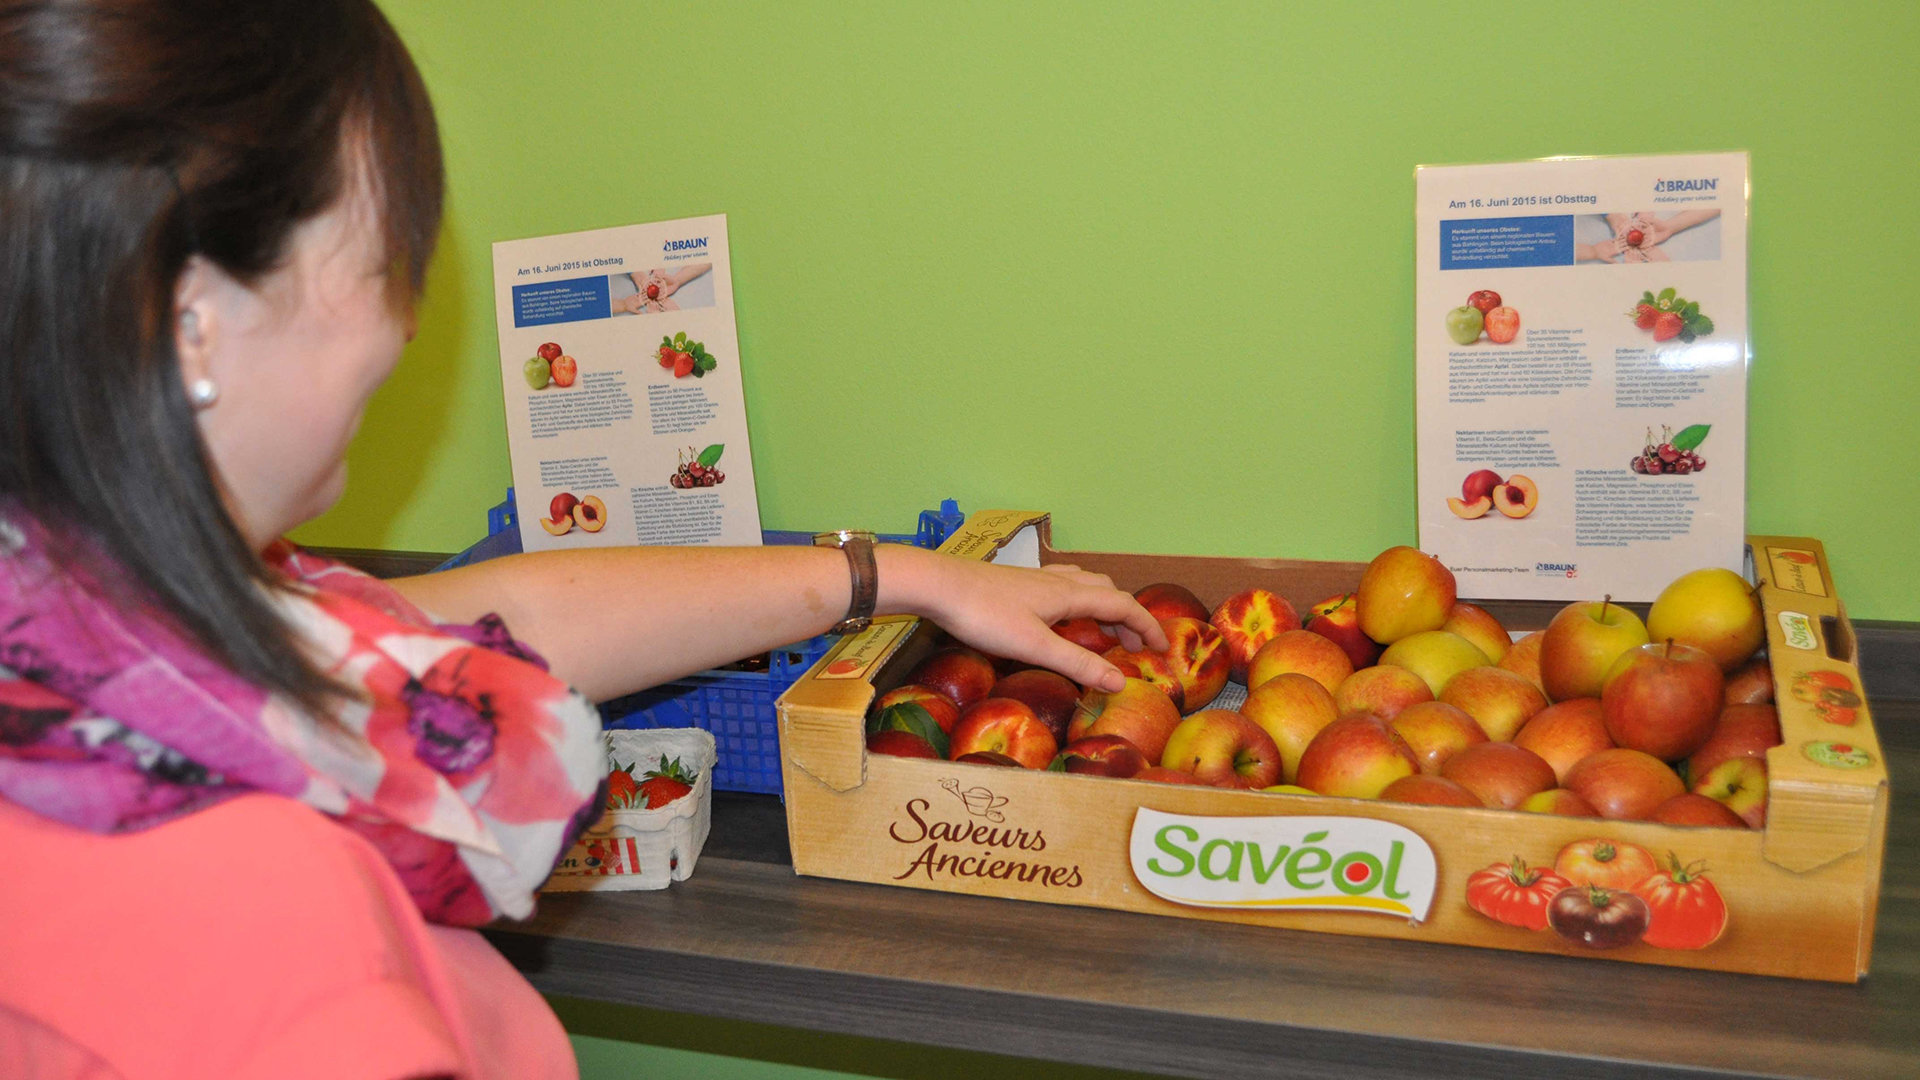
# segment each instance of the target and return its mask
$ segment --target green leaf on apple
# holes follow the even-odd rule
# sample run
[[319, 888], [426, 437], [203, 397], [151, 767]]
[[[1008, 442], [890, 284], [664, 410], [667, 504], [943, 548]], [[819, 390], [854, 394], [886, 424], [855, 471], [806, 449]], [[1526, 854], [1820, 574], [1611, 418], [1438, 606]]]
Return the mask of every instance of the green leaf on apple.
[[1671, 443], [1675, 449], [1684, 452], [1693, 450], [1702, 444], [1709, 433], [1711, 425], [1703, 424], [1695, 424], [1685, 428], [1672, 438]]
[[949, 736], [941, 729], [928, 710], [914, 702], [902, 702], [889, 707], [868, 721], [866, 734], [870, 735], [889, 730], [900, 730], [924, 739], [934, 748], [943, 759], [948, 756], [950, 748]]
[[715, 466], [722, 455], [724, 450], [724, 444], [711, 444], [698, 455], [698, 463], [704, 468], [710, 469]]

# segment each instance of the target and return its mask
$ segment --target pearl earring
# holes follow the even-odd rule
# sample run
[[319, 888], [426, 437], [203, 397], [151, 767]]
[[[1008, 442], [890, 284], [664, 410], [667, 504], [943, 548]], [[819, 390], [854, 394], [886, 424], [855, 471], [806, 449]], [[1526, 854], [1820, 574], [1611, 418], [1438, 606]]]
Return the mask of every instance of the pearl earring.
[[218, 400], [219, 390], [216, 383], [210, 378], [202, 377], [194, 380], [189, 384], [188, 395], [191, 402], [197, 410], [203, 410], [211, 406]]

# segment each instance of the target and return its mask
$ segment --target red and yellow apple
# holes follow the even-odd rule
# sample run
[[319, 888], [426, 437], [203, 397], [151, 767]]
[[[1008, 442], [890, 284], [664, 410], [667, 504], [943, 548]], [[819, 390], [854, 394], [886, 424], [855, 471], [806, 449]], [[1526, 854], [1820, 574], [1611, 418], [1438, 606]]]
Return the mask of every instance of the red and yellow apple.
[[1053, 625], [1054, 631], [1060, 636], [1084, 649], [1099, 654], [1120, 645], [1120, 640], [1094, 619], [1087, 616], [1059, 621]]
[[1076, 710], [1081, 693], [1080, 688], [1071, 680], [1053, 671], [1031, 668], [1014, 672], [999, 679], [989, 691], [989, 697], [1011, 698], [1026, 703], [1062, 744], [1066, 743], [1067, 728]]
[[1545, 692], [1544, 684], [1540, 669], [1540, 650], [1544, 635], [1537, 632], [1527, 634], [1516, 641], [1497, 665], [1522, 676]]
[[1528, 796], [1515, 808], [1521, 811], [1571, 817], [1599, 817], [1598, 812], [1579, 795], [1567, 788], [1554, 788]]
[[1439, 774], [1473, 792], [1486, 806], [1515, 810], [1527, 797], [1555, 788], [1556, 780], [1552, 767], [1537, 755], [1509, 742], [1484, 742], [1462, 749], [1445, 760]]
[[1259, 789], [1281, 782], [1282, 760], [1278, 747], [1261, 727], [1234, 710], [1207, 708], [1184, 719], [1172, 733], [1160, 760], [1161, 767], [1190, 772], [1201, 780], [1216, 786]]
[[1723, 706], [1724, 681], [1720, 668], [1705, 651], [1669, 640], [1661, 644], [1647, 644], [1620, 655], [1606, 677], [1601, 696], [1603, 716], [1609, 734], [1617, 746], [1640, 750], [1666, 761], [1682, 759], [1703, 745], [1712, 733]]
[[1422, 774], [1438, 775], [1447, 759], [1471, 746], [1489, 741], [1486, 733], [1471, 717], [1457, 707], [1436, 701], [1429, 701], [1410, 706], [1403, 710], [1390, 722], [1390, 726], [1407, 744], [1414, 753]]
[[1243, 716], [1263, 728], [1281, 752], [1283, 779], [1290, 783], [1297, 773], [1301, 756], [1314, 736], [1340, 716], [1332, 698], [1316, 680], [1298, 673], [1285, 673], [1267, 681], [1249, 692], [1240, 709]]
[[1425, 681], [1437, 699], [1451, 679], [1467, 669], [1489, 665], [1488, 659], [1478, 648], [1459, 636], [1446, 631], [1429, 630], [1410, 634], [1389, 645], [1380, 658], [1380, 664], [1402, 667], [1415, 673]]
[[1782, 733], [1776, 707], [1768, 704], [1740, 704], [1727, 706], [1722, 710], [1709, 738], [1687, 758], [1686, 775], [1693, 778], [1703, 778], [1724, 761], [1734, 757], [1748, 757], [1764, 760], [1769, 749], [1782, 743]]
[[1748, 828], [1747, 822], [1725, 804], [1709, 796], [1688, 792], [1669, 799], [1654, 810], [1647, 820], [1667, 825]]
[[1390, 722], [1404, 709], [1413, 705], [1434, 700], [1434, 695], [1424, 679], [1408, 669], [1390, 665], [1379, 665], [1356, 670], [1341, 683], [1334, 693], [1333, 700], [1337, 713], [1368, 712]]
[[1727, 704], [1768, 704], [1774, 702], [1774, 685], [1769, 661], [1765, 657], [1752, 660], [1727, 675], [1724, 699]]
[[1531, 718], [1512, 739], [1516, 744], [1539, 755], [1553, 767], [1559, 782], [1564, 783], [1571, 768], [1582, 759], [1615, 746], [1607, 732], [1600, 701], [1593, 698], [1575, 698], [1551, 705]]
[[1300, 624], [1298, 615], [1286, 599], [1266, 589], [1250, 588], [1234, 594], [1214, 609], [1208, 621], [1221, 634], [1232, 664], [1232, 678], [1245, 684], [1250, 660], [1260, 647], [1282, 632], [1297, 629]]
[[964, 709], [950, 734], [949, 757], [958, 760], [971, 753], [990, 752], [1005, 754], [1027, 769], [1045, 769], [1058, 751], [1058, 743], [1049, 729], [1025, 703], [1013, 699], [986, 697]]
[[1082, 697], [1068, 729], [1068, 741], [1075, 742], [1090, 736], [1117, 735], [1134, 744], [1150, 762], [1158, 762], [1171, 733], [1181, 720], [1179, 710], [1161, 689], [1139, 678], [1128, 678], [1121, 690], [1089, 689]]
[[923, 659], [908, 673], [907, 682], [927, 687], [947, 696], [961, 709], [987, 697], [998, 676], [990, 659], [982, 653], [969, 647], [955, 645], [936, 650]]
[[1602, 817], [1618, 820], [1645, 820], [1661, 804], [1686, 790], [1677, 773], [1659, 759], [1640, 751], [1626, 748], [1613, 748], [1590, 755], [1574, 765], [1562, 785], [1572, 790], [1596, 809]]
[[1339, 718], [1320, 731], [1303, 752], [1294, 782], [1321, 795], [1367, 798], [1374, 798], [1393, 781], [1419, 772], [1419, 764], [1410, 747], [1384, 721], [1368, 714], [1352, 714]]
[[1457, 707], [1472, 717], [1493, 741], [1511, 741], [1524, 724], [1549, 705], [1544, 693], [1520, 675], [1495, 666], [1480, 666], [1462, 671], [1449, 680], [1437, 700]]
[[1382, 801], [1429, 805], [1469, 807], [1481, 807], [1485, 805], [1477, 796], [1456, 782], [1438, 776], [1423, 774], [1414, 774], [1396, 780], [1383, 789], [1378, 797]]
[[878, 697], [870, 709], [870, 716], [877, 716], [893, 705], [905, 703], [917, 704], [926, 710], [942, 731], [950, 733], [959, 715], [959, 707], [947, 696], [929, 688], [915, 684], [903, 684]]
[[1624, 607], [1605, 600], [1597, 602], [1576, 602], [1563, 607], [1542, 634], [1539, 662], [1543, 688], [1552, 702], [1579, 697], [1598, 698], [1605, 678], [1614, 662], [1626, 652], [1648, 642], [1647, 629], [1636, 614]]
[[1499, 664], [1512, 646], [1511, 635], [1495, 617], [1484, 609], [1470, 602], [1456, 601], [1445, 621], [1439, 629], [1457, 634], [1479, 648], [1488, 658], [1491, 663]]
[[1440, 629], [1455, 603], [1457, 586], [1454, 576], [1439, 560], [1410, 546], [1393, 546], [1375, 557], [1369, 564], [1355, 593], [1359, 627], [1370, 639], [1388, 646], [1411, 634]]
[[1134, 597], [1156, 620], [1164, 622], [1169, 619], [1179, 617], [1192, 618], [1204, 623], [1209, 617], [1210, 611], [1191, 590], [1180, 584], [1161, 582], [1147, 585], [1136, 591]]
[[1703, 795], [1720, 802], [1742, 819], [1750, 828], [1759, 829], [1765, 827], [1769, 790], [1767, 765], [1764, 758], [1738, 756], [1725, 759], [1703, 775], [1693, 777], [1692, 793]]
[[1065, 772], [1117, 777], [1133, 777], [1150, 764], [1141, 751], [1127, 739], [1113, 735], [1095, 735], [1068, 743], [1060, 753], [1061, 765]]
[[1353, 666], [1357, 670], [1375, 664], [1382, 647], [1359, 628], [1358, 608], [1354, 593], [1345, 593], [1321, 601], [1311, 606], [1303, 628], [1335, 642], [1346, 651]]
[[1339, 645], [1317, 634], [1301, 629], [1283, 631], [1265, 643], [1250, 659], [1245, 684], [1251, 689], [1281, 674], [1296, 673], [1310, 676], [1332, 694], [1353, 671], [1350, 658]]

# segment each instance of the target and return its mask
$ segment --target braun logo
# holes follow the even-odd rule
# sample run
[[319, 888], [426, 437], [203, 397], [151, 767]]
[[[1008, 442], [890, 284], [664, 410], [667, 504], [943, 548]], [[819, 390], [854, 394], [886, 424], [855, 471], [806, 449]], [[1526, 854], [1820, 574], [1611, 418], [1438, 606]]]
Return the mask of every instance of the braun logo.
[[1653, 190], [1657, 193], [1663, 193], [1687, 191], [1717, 191], [1718, 178], [1702, 178], [1698, 179], [1680, 179], [1668, 180], [1656, 179]]
[[689, 250], [702, 250], [708, 247], [708, 238], [704, 237], [697, 238], [668, 240], [663, 245], [662, 252], [669, 252]]
[[1569, 579], [1577, 577], [1578, 571], [1577, 564], [1545, 563], [1536, 563], [1535, 570], [1536, 575], [1552, 576], [1563, 575]]

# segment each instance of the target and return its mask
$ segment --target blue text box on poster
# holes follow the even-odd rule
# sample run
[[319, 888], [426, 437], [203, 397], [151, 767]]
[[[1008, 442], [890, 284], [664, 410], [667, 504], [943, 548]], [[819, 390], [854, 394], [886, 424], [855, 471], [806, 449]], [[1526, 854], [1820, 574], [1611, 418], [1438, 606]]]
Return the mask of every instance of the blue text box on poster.
[[1573, 217], [1548, 216], [1441, 220], [1440, 225], [1440, 270], [1560, 266], [1574, 264]]
[[511, 291], [514, 323], [516, 328], [606, 318], [611, 317], [610, 287], [606, 275], [514, 286]]

